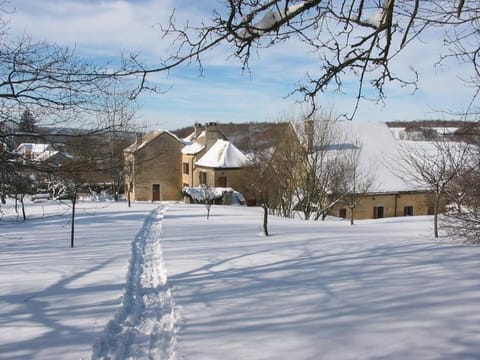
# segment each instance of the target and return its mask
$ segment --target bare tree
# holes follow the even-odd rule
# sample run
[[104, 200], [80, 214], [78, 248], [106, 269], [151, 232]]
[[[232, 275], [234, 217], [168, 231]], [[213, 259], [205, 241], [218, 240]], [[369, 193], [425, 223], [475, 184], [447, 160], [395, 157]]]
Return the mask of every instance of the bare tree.
[[306, 167], [305, 149], [299, 141], [297, 134], [285, 117], [283, 126], [277, 127], [276, 133], [270, 133], [270, 137], [271, 149], [260, 153], [260, 159], [266, 165], [267, 163], [270, 168], [263, 170], [268, 174], [270, 174], [272, 178], [269, 182], [270, 187], [269, 192], [269, 204], [271, 213], [280, 216], [290, 218], [294, 216], [295, 209], [298, 204], [298, 174], [304, 171]]
[[275, 202], [279, 193], [279, 184], [282, 180], [280, 181], [276, 168], [272, 163], [272, 156], [274, 149], [270, 148], [257, 151], [251, 155], [250, 164], [246, 169], [245, 183], [242, 190], [246, 194], [253, 197], [262, 208], [263, 212], [263, 219], [262, 226], [264, 235], [269, 237], [268, 222], [268, 218], [270, 210], [275, 208]]
[[118, 201], [123, 182], [127, 176], [128, 166], [125, 162], [123, 151], [129, 144], [131, 140], [125, 136], [126, 133], [135, 131], [136, 127], [135, 122], [135, 106], [125, 93], [118, 93], [113, 90], [113, 94], [105, 99], [104, 109], [99, 115], [99, 123], [103, 124], [104, 128], [100, 135], [102, 143], [96, 150], [100, 153], [104, 164], [103, 169], [105, 176], [109, 181], [112, 195], [115, 201]]
[[50, 174], [50, 178], [51, 186], [55, 187], [56, 194], [59, 199], [65, 199], [70, 201], [71, 211], [70, 245], [73, 249], [75, 241], [75, 225], [76, 207], [78, 203], [80, 193], [86, 189], [90, 181], [96, 177], [99, 172], [97, 164], [97, 158], [91, 156], [92, 152], [91, 139], [89, 136], [80, 136], [70, 139], [67, 149], [70, 155], [68, 159], [61, 164], [54, 167], [48, 167], [47, 170]]
[[393, 81], [416, 90], [418, 74], [412, 67], [409, 78], [400, 77], [393, 72], [392, 62], [417, 38], [430, 32], [435, 36], [442, 36], [446, 49], [440, 57], [439, 62], [451, 58], [472, 64], [472, 78], [467, 80], [474, 87], [472, 103], [477, 97], [480, 85], [479, 77], [478, 46], [480, 7], [476, 2], [460, 0], [410, 1], [388, 0], [369, 1], [359, 0], [326, 1], [318, 0], [237, 0], [218, 3], [209, 20], [205, 19], [197, 26], [190, 24], [178, 24], [173, 13], [169, 24], [161, 26], [162, 36], [172, 39], [173, 54], [156, 67], [145, 69], [144, 76], [152, 72], [165, 71], [184, 63], [197, 62], [201, 72], [204, 54], [219, 46], [228, 47], [227, 54], [239, 59], [244, 69], [248, 70], [252, 54], [261, 54], [262, 49], [273, 47], [288, 41], [303, 43], [306, 53], [316, 54], [318, 61], [318, 72], [308, 73], [292, 93], [298, 93], [315, 106], [316, 95], [328, 89], [340, 90], [346, 78], [353, 75], [357, 80], [356, 106], [350, 116], [354, 116], [360, 99], [364, 97], [365, 88], [369, 87], [377, 93], [372, 99], [383, 101], [385, 84]]
[[466, 112], [472, 111], [480, 90], [480, 74], [478, 55], [480, 7], [477, 2], [460, 0], [411, 1], [387, 0], [370, 1], [358, 0], [234, 0], [230, 0], [215, 5], [210, 17], [197, 25], [178, 23], [173, 12], [168, 24], [160, 24], [161, 35], [171, 41], [172, 54], [152, 66], [144, 65], [138, 55], [123, 56], [123, 60], [115, 70], [97, 68], [73, 61], [71, 50], [44, 44], [37, 44], [26, 38], [16, 43], [6, 41], [5, 26], [0, 34], [3, 50], [0, 56], [0, 73], [6, 74], [4, 82], [0, 84], [0, 98], [21, 100], [25, 104], [60, 108], [72, 105], [71, 95], [75, 94], [73, 102], [77, 107], [95, 100], [93, 95], [103, 88], [102, 82], [123, 79], [133, 80], [130, 96], [134, 97], [146, 89], [157, 90], [148, 80], [150, 74], [167, 71], [186, 63], [196, 62], [202, 72], [205, 53], [222, 46], [227, 55], [239, 59], [244, 69], [248, 71], [252, 54], [261, 54], [262, 50], [290, 41], [303, 44], [306, 53], [315, 54], [318, 60], [318, 71], [306, 74], [293, 91], [312, 103], [314, 111], [316, 95], [328, 89], [341, 90], [346, 79], [352, 76], [357, 79], [356, 105], [348, 117], [354, 117], [360, 99], [365, 97], [365, 88], [370, 87], [377, 96], [369, 94], [368, 98], [383, 101], [385, 84], [393, 82], [416, 89], [418, 74], [413, 68], [408, 78], [398, 76], [393, 70], [392, 62], [419, 37], [430, 32], [435, 36], [441, 36], [445, 47], [439, 58], [439, 64], [450, 59], [472, 65], [472, 75], [466, 82], [473, 87], [472, 101]]
[[442, 201], [445, 197], [447, 190], [454, 182], [457, 179], [465, 176], [473, 170], [475, 165], [472, 161], [471, 147], [459, 142], [438, 141], [429, 143], [419, 142], [411, 142], [405, 143], [401, 149], [401, 158], [399, 161], [403, 163], [405, 170], [402, 175], [432, 191], [434, 195], [433, 213], [434, 217], [434, 236], [438, 239], [438, 218]]
[[446, 226], [450, 234], [455, 237], [461, 237], [465, 242], [476, 244], [480, 243], [480, 189], [478, 185], [480, 182], [480, 163], [477, 162], [480, 157], [480, 148], [477, 141], [473, 141], [469, 146], [473, 153], [473, 160], [470, 164], [473, 170], [458, 177], [447, 187], [446, 192], [447, 197], [454, 205], [449, 208], [447, 212]]
[[22, 212], [22, 217], [24, 221], [27, 219], [26, 215], [24, 198], [25, 200], [25, 195], [32, 194], [33, 192], [33, 181], [31, 176], [27, 173], [22, 173], [16, 172], [18, 173], [13, 174], [13, 185], [12, 189], [13, 191], [13, 195], [15, 199], [15, 209], [18, 215], [18, 201], [20, 201], [21, 208]]
[[334, 142], [335, 137], [333, 123], [329, 121], [320, 121], [316, 119], [311, 119], [304, 122], [296, 122], [294, 125], [300, 141], [303, 146], [302, 150], [304, 158], [303, 162], [304, 166], [303, 171], [298, 171], [298, 185], [296, 194], [298, 199], [297, 209], [301, 211], [304, 215], [304, 220], [309, 220], [313, 216], [319, 219], [316, 215], [323, 206], [326, 198], [330, 189], [330, 181], [333, 177], [336, 169], [335, 159], [329, 156], [329, 148]]
[[296, 208], [301, 211], [306, 220], [311, 219], [315, 220], [324, 219], [334, 206], [343, 201], [360, 189], [360, 177], [357, 160], [360, 151], [351, 134], [346, 134], [346, 128], [334, 120], [334, 116], [330, 113], [323, 112], [312, 119], [301, 122], [297, 121], [293, 124], [302, 147], [298, 150], [304, 158], [296, 164], [302, 164], [302, 169], [297, 169], [296, 174], [297, 181], [296, 194], [298, 201]]
[[[343, 165], [344, 172], [340, 174], [341, 178], [334, 182], [334, 183], [340, 194], [336, 196], [340, 203], [346, 204], [350, 210], [350, 224], [353, 225], [355, 218], [355, 210], [359, 205], [363, 197], [369, 190], [372, 185], [373, 181], [372, 177], [370, 175], [371, 168], [365, 168], [360, 165], [360, 158], [362, 150], [362, 145], [359, 141], [354, 140], [349, 149], [345, 150]], [[333, 200], [332, 204], [337, 204]]]
[[[89, 64], [79, 59], [72, 50], [43, 42], [35, 42], [28, 36], [18, 39], [11, 38], [6, 26], [2, 26], [0, 33], [0, 106], [0, 163], [1, 177], [8, 176], [4, 173], [9, 167], [20, 170], [38, 168], [38, 164], [30, 159], [19, 159], [14, 146], [8, 142], [13, 138], [19, 136], [20, 129], [21, 135], [40, 140], [43, 136], [35, 131], [35, 126], [58, 126], [79, 128], [86, 125], [94, 132], [104, 131], [103, 127], [92, 121], [97, 113], [104, 110], [104, 99], [110, 95], [113, 86], [123, 88], [127, 85], [116, 76], [114, 71]], [[0, 23], [3, 24], [3, 20], [0, 16]]]
[[213, 189], [205, 184], [201, 184], [200, 187], [202, 191], [203, 198], [203, 202], [207, 211], [207, 220], [209, 219], [210, 215], [211, 207], [217, 197]]

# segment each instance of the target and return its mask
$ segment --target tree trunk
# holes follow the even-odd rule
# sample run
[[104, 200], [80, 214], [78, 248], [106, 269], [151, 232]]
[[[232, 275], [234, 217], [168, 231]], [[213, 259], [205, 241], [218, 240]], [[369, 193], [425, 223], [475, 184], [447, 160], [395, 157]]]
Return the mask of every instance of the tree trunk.
[[72, 207], [71, 226], [71, 242], [70, 244], [72, 249], [74, 246], [74, 235], [75, 215], [77, 195], [75, 191], [73, 198], [72, 199]]
[[263, 211], [264, 209], [263, 216], [263, 229], [265, 236], [269, 236], [268, 229], [268, 207], [265, 205], [263, 205]]
[[23, 220], [26, 221], [26, 215], [24, 201], [24, 194], [22, 194], [20, 198], [21, 206], [22, 210]]
[[441, 193], [437, 193], [435, 194], [434, 207], [434, 237], [437, 238], [438, 238], [438, 219], [439, 205]]
[[354, 191], [352, 195], [350, 209], [351, 207], [351, 212], [350, 225], [354, 225], [354, 212], [356, 205], [356, 195], [355, 191], [356, 185], [355, 176], [355, 166], [354, 168], [354, 179], [353, 177], [354, 185]]
[[131, 206], [131, 195], [130, 188], [127, 193], [128, 205], [129, 209]]
[[206, 204], [207, 214], [207, 221], [209, 218], [211, 206], [211, 204], [209, 203]]
[[112, 193], [114, 201], [117, 202], [119, 199], [119, 193], [118, 188], [119, 188], [115, 182], [113, 182], [112, 187]]

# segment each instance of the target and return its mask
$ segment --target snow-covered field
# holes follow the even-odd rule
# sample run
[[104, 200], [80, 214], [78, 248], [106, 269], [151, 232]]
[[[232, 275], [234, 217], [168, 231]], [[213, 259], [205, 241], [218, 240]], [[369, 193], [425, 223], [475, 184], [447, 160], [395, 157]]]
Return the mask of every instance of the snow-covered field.
[[254, 208], [213, 206], [208, 221], [203, 205], [135, 203], [129, 210], [125, 203], [83, 202], [78, 214], [76, 248], [69, 249], [69, 212], [53, 203], [36, 204], [26, 210], [32, 219], [15, 223], [13, 216], [5, 216], [0, 223], [0, 359], [148, 358], [162, 359], [478, 359], [480, 352], [480, 315], [477, 310], [480, 299], [480, 248], [452, 244], [445, 238], [436, 241], [431, 238], [431, 217], [416, 217], [361, 221], [351, 227], [347, 221], [307, 222], [270, 217], [270, 238], [261, 235], [261, 210]]

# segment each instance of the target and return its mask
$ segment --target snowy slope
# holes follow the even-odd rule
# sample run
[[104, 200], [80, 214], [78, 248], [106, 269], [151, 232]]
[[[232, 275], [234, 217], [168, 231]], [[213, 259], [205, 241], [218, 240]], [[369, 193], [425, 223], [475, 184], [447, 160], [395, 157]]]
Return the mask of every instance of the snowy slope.
[[261, 211], [247, 208], [213, 207], [209, 222], [205, 218], [205, 210], [200, 206], [174, 206], [167, 212], [162, 233], [162, 246], [176, 305], [182, 309], [182, 323], [179, 331], [177, 351], [186, 359], [426, 359], [476, 358], [480, 351], [480, 316], [476, 310], [480, 297], [479, 248], [455, 246], [430, 239], [430, 218], [425, 217], [364, 221], [353, 227], [342, 221], [319, 223], [311, 223], [271, 218], [271, 237], [266, 238], [260, 235]]
[[480, 248], [451, 244], [446, 237], [436, 240], [431, 238], [431, 217], [414, 217], [359, 221], [353, 227], [346, 221], [307, 222], [270, 217], [270, 237], [261, 236], [261, 210], [256, 208], [212, 206], [209, 221], [204, 206], [176, 204], [158, 208], [158, 204], [135, 203], [129, 210], [124, 203], [81, 203], [78, 219], [77, 248], [68, 248], [68, 212], [49, 204], [33, 204], [40, 219], [15, 224], [8, 215], [0, 221], [0, 359], [78, 359], [82, 358], [191, 359], [477, 359], [480, 352], [480, 316], [477, 310], [480, 299]]
[[176, 322], [175, 307], [167, 279], [160, 243], [160, 235], [161, 225], [165, 208], [154, 210], [149, 216], [133, 242], [125, 293], [122, 300], [122, 305], [113, 320], [108, 323], [103, 334], [95, 344], [92, 359], [119, 359], [130, 358], [169, 359], [175, 357], [176, 334]]
[[[79, 202], [76, 226], [76, 248], [70, 249], [70, 238], [69, 208], [51, 203], [28, 204], [27, 211], [28, 221], [16, 223], [12, 217], [7, 215], [0, 222], [0, 359], [86, 359], [91, 357], [92, 346], [103, 333], [105, 325], [112, 319], [119, 306], [124, 291], [132, 241], [141, 229], [149, 213], [158, 205], [146, 204], [136, 204], [128, 210], [126, 203]], [[8, 214], [13, 211], [3, 208]]]

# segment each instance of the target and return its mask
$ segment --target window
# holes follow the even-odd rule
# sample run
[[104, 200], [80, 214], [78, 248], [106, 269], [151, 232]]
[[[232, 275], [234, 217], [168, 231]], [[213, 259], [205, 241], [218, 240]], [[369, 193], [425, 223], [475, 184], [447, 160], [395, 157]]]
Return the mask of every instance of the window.
[[347, 210], [346, 208], [342, 208], [340, 209], [339, 210], [339, 217], [345, 219], [347, 216]]
[[207, 173], [202, 171], [200, 172], [199, 173], [199, 183], [202, 184], [207, 185]]
[[404, 209], [404, 216], [413, 216], [414, 212], [413, 214], [413, 206], [405, 206]]
[[183, 174], [187, 174], [188, 176], [189, 172], [189, 163], [184, 163], [182, 164], [183, 166]]
[[373, 208], [373, 217], [376, 219], [385, 217], [384, 216], [384, 207], [382, 206], [377, 206]]

